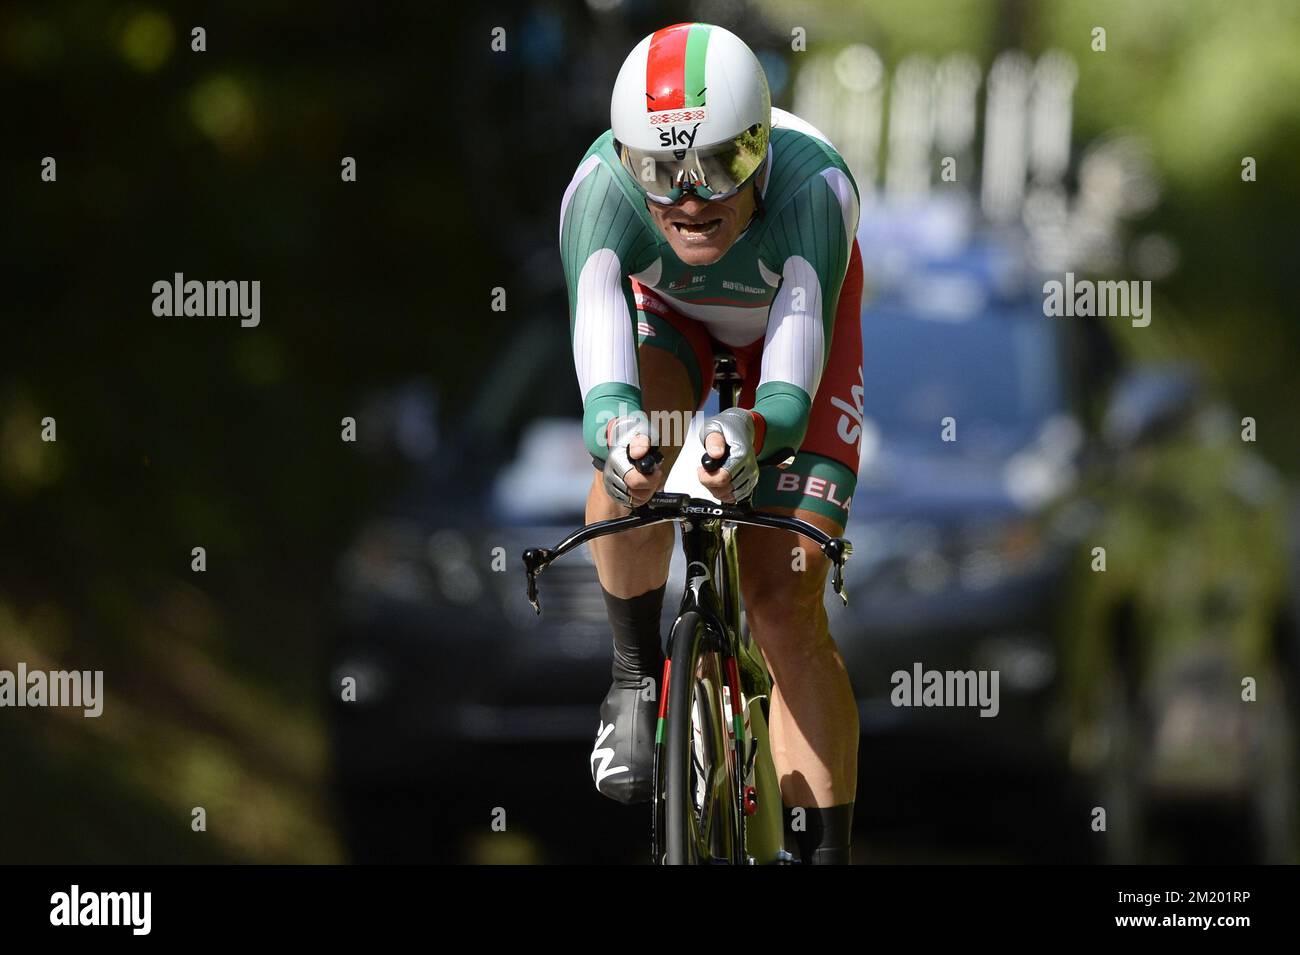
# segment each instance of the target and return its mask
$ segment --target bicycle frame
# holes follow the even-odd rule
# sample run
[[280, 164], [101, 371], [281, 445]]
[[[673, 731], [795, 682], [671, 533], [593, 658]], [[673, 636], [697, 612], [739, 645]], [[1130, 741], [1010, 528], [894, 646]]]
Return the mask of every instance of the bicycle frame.
[[[741, 626], [738, 559], [734, 538], [735, 527], [745, 525], [795, 531], [817, 544], [833, 565], [832, 583], [835, 591], [847, 604], [843, 581], [843, 565], [853, 551], [849, 541], [832, 537], [815, 526], [795, 518], [754, 511], [747, 505], [724, 504], [679, 494], [657, 494], [627, 516], [590, 524], [574, 532], [553, 548], [531, 548], [524, 552], [528, 597], [537, 614], [541, 611], [536, 579], [551, 562], [592, 539], [673, 520], [682, 525], [682, 546], [688, 574], [677, 618], [693, 610], [703, 619], [711, 648], [722, 658], [730, 705], [732, 745], [729, 755], [734, 770], [736, 831], [732, 841], [744, 862], [748, 856], [746, 818], [763, 808], [746, 781], [767, 740], [755, 741], [745, 727], [745, 709], [756, 699], [770, 695], [770, 681], [765, 666]], [[661, 726], [667, 704], [674, 647], [670, 645], [659, 691]], [[662, 859], [662, 833], [656, 828], [652, 845], [653, 859]], [[660, 746], [655, 746], [655, 779], [659, 777]], [[779, 855], [779, 842], [764, 853]]]

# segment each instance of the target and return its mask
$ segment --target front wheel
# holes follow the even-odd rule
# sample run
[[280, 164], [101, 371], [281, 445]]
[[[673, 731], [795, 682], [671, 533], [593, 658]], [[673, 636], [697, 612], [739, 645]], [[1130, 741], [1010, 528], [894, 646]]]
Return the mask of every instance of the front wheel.
[[671, 654], [662, 742], [656, 777], [656, 825], [661, 863], [672, 865], [731, 863], [740, 861], [734, 769], [724, 704], [724, 670], [719, 653], [710, 647], [705, 625], [698, 613], [688, 612], [676, 621], [670, 644]]

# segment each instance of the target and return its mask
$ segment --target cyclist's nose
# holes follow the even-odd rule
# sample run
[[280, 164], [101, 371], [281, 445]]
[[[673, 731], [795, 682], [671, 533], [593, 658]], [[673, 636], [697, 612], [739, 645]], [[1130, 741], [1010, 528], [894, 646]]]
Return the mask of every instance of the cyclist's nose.
[[681, 211], [691, 216], [697, 216], [703, 213], [708, 207], [708, 202], [693, 193], [684, 193], [679, 202], [679, 207]]

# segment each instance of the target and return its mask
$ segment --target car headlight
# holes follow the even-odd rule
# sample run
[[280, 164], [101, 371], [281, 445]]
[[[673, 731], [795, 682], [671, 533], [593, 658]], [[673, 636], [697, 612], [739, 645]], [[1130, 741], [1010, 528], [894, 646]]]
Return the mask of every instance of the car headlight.
[[442, 597], [458, 604], [470, 604], [478, 600], [483, 591], [483, 583], [474, 568], [470, 544], [464, 535], [454, 530], [439, 530], [429, 537], [426, 549], [427, 558], [436, 575], [438, 589]]
[[341, 585], [351, 595], [380, 596], [403, 602], [430, 603], [449, 601], [459, 604], [471, 604], [482, 596], [483, 583], [473, 566], [471, 547], [464, 535], [454, 530], [440, 530], [429, 536], [417, 525], [402, 521], [376, 521], [366, 526], [355, 544], [344, 556], [340, 565]]
[[352, 547], [344, 554], [339, 567], [340, 583], [346, 593], [357, 595], [376, 595], [404, 602], [421, 602], [431, 599], [434, 593], [434, 582], [423, 556], [424, 536], [416, 525], [398, 521], [376, 521], [366, 525]]
[[1041, 529], [1033, 519], [1021, 517], [976, 528], [960, 536], [956, 543], [958, 572], [956, 577], [963, 588], [971, 590], [982, 590], [997, 585], [1006, 579], [1032, 570], [1040, 564], [1045, 550], [1045, 540]]
[[903, 576], [911, 590], [924, 594], [939, 593], [950, 585], [953, 575], [953, 565], [947, 556], [935, 549], [925, 549], [909, 557], [905, 562]]

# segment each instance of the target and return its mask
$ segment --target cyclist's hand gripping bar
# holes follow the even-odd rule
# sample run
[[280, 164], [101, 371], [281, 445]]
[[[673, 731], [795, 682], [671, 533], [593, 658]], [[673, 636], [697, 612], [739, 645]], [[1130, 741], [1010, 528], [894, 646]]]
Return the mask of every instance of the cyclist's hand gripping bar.
[[662, 454], [657, 447], [651, 446], [647, 453], [638, 459], [630, 459], [634, 467], [642, 474], [648, 476], [652, 474], [657, 466], [662, 463], [664, 459]]
[[[789, 448], [783, 448], [758, 461], [760, 466], [775, 466], [782, 467], [792, 461], [796, 452]], [[706, 449], [701, 459], [701, 466], [710, 474], [716, 473], [725, 464], [727, 456], [725, 455], [721, 458], [713, 458]]]

